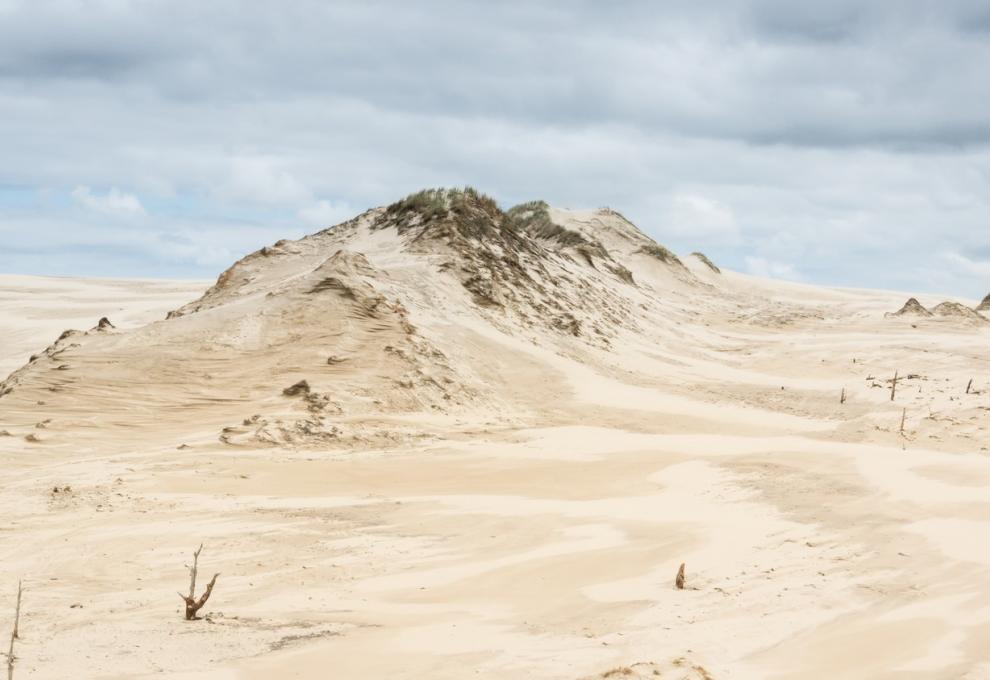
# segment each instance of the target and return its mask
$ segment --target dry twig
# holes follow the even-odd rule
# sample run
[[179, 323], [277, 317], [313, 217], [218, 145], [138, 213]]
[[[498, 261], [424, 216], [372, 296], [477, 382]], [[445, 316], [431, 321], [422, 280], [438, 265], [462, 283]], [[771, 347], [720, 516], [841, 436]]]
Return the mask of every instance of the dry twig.
[[11, 634], [9, 648], [7, 654], [8, 680], [12, 680], [14, 672], [14, 664], [16, 658], [14, 654], [14, 644], [16, 639], [19, 639], [19, 621], [21, 606], [22, 592], [23, 590], [21, 581], [19, 580], [13, 629]]
[[178, 593], [178, 594], [184, 601], [186, 606], [185, 615], [185, 620], [196, 620], [200, 617], [197, 616], [198, 611], [205, 605], [211, 594], [219, 573], [215, 573], [205, 590], [199, 599], [195, 599], [195, 591], [198, 566], [198, 558], [203, 548], [203, 543], [194, 553], [194, 562], [192, 566], [188, 567], [190, 571], [190, 586], [188, 596]]

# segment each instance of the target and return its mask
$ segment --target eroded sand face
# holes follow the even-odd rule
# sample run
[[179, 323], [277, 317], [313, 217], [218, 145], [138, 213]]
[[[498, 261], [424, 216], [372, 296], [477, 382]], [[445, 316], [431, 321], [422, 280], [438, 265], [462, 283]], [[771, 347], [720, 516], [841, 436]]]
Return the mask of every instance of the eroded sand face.
[[[665, 302], [676, 323], [621, 352], [606, 348], [567, 353], [465, 316], [432, 336], [458, 377], [468, 370], [456, 347], [480, 354], [505, 384], [496, 404], [382, 414], [332, 417], [350, 440], [320, 447], [309, 440], [263, 446], [225, 428], [262, 410], [251, 385], [233, 390], [230, 402], [174, 415], [166, 394], [149, 394], [140, 376], [114, 364], [96, 369], [97, 356], [132, 356], [124, 334], [97, 341], [122, 354], [69, 351], [57, 358], [86, 379], [73, 384], [26, 380], [0, 407], [3, 530], [0, 534], [0, 628], [6, 628], [18, 577], [26, 581], [16, 677], [45, 678], [557, 678], [616, 677], [725, 678], [990, 678], [990, 457], [990, 373], [984, 351], [990, 332], [981, 327], [884, 319], [906, 296], [864, 291], [832, 291], [760, 281], [725, 272], [717, 294], [675, 295]], [[188, 587], [185, 563], [202, 540], [202, 573], [221, 572], [206, 621], [184, 622], [177, 592]], [[320, 360], [297, 371], [321, 390], [372, 384], [389, 363], [358, 363]], [[0, 359], [12, 365], [25, 347], [45, 348], [68, 323], [60, 317], [33, 329], [17, 323], [24, 301], [7, 292], [0, 313], [18, 345]], [[104, 313], [93, 286], [86, 317], [137, 318], [163, 301], [162, 290], [116, 283], [125, 294]], [[63, 291], [43, 280], [31, 284], [32, 307], [54, 309]], [[441, 327], [425, 303], [407, 314], [423, 334]], [[272, 386], [271, 409], [307, 409], [279, 395], [289, 379]], [[896, 371], [906, 377], [893, 404], [886, 381]], [[679, 563], [686, 562], [687, 590], [672, 587]], [[39, 394], [49, 386], [63, 388], [50, 403]], [[115, 393], [130, 388], [126, 410]], [[979, 393], [964, 394], [970, 377]]]

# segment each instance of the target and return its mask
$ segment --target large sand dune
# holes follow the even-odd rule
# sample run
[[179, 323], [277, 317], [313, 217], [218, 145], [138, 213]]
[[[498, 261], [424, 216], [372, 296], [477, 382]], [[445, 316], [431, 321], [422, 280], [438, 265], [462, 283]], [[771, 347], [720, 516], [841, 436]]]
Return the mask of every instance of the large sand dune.
[[[613, 211], [563, 211], [533, 203], [505, 214], [476, 194], [432, 194], [383, 208], [296, 242], [280, 242], [238, 262], [198, 299], [205, 285], [0, 278], [0, 363], [12, 374], [0, 386], [0, 512], [0, 631], [7, 626], [19, 578], [25, 587], [15, 678], [180, 678], [990, 678], [990, 399], [989, 324], [958, 315], [884, 316], [902, 307], [907, 293], [825, 289], [717, 271], [695, 255], [677, 259]], [[204, 620], [186, 623], [180, 614], [191, 552], [202, 542], [201, 571], [220, 574]], [[686, 589], [673, 587], [679, 564], [686, 563]], [[116, 327], [94, 328], [107, 315]]]

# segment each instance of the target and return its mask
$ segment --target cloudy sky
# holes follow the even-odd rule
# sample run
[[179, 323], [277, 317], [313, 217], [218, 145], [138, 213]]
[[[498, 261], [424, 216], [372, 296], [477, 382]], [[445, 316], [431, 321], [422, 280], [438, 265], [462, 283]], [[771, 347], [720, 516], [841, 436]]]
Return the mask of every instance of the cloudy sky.
[[803, 281], [982, 297], [990, 288], [990, 6], [985, 0], [871, 2], [836, 0], [723, 2], [685, 1], [362, 1], [0, 0], [0, 272], [115, 276], [212, 277], [241, 255], [283, 237], [297, 237], [427, 186], [472, 184], [507, 206], [537, 197], [567, 207], [612, 206], [677, 252], [701, 250], [729, 268]]

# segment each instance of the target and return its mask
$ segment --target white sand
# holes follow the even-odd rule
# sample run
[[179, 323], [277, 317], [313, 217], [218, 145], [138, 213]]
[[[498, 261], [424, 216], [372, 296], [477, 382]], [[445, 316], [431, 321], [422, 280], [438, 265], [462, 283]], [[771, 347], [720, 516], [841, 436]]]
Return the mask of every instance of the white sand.
[[[302, 295], [327, 274], [296, 278], [321, 262], [305, 242], [285, 246], [298, 252], [251, 262], [243, 286], [221, 306], [130, 332], [95, 334], [22, 374], [12, 394], [0, 399], [1, 440], [0, 629], [7, 627], [18, 577], [26, 586], [16, 678], [558, 678], [623, 677], [718, 678], [990, 678], [990, 377], [986, 328], [943, 320], [913, 322], [882, 318], [902, 305], [907, 294], [819, 289], [691, 268], [707, 286], [644, 264], [634, 270], [639, 289], [601, 288], [626, 297], [640, 327], [617, 331], [608, 348], [476, 313], [459, 286], [403, 253], [381, 232], [347, 237], [370, 263], [335, 274], [356, 290], [356, 299]], [[101, 315], [130, 327], [159, 316], [203, 285], [4, 278], [0, 279], [0, 363], [11, 370], [69, 326], [90, 328]], [[186, 563], [201, 540], [203, 578], [220, 571], [208, 621], [183, 622], [176, 590], [187, 589]], [[405, 334], [391, 312], [357, 315], [365, 283], [404, 303], [416, 332]], [[308, 432], [294, 426], [314, 416], [280, 391], [301, 377], [332, 401]], [[686, 562], [687, 590], [672, 587], [679, 563]], [[897, 371], [904, 378], [893, 403], [886, 380]], [[241, 424], [256, 413], [268, 426]], [[980, 393], [964, 394], [969, 378]]]
[[55, 340], [62, 331], [71, 328], [85, 330], [95, 326], [100, 318], [107, 317], [119, 328], [135, 327], [164, 317], [167, 312], [187, 302], [211, 285], [203, 281], [137, 280], [62, 278], [0, 274], [0, 372], [3, 376], [24, 364], [31, 355]]

